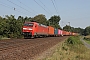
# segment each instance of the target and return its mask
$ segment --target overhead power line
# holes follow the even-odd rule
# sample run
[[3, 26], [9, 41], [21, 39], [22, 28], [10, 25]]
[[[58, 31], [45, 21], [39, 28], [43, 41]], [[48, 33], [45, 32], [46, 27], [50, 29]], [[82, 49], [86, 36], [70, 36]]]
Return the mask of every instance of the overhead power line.
[[0, 6], [1, 5], [8, 8], [13, 9], [15, 8], [13, 7], [11, 7], [3, 3], [2, 5], [0, 2]]
[[56, 0], [54, 0], [55, 4], [57, 8], [58, 13], [59, 13], [58, 8], [56, 2]]
[[20, 6], [9, 0], [6, 0], [13, 4], [23, 9], [24, 10], [30, 12], [28, 13], [33, 13], [24, 8]]
[[50, 11], [51, 12], [41, 0], [39, 0], [42, 4], [42, 5], [48, 9], [48, 11]]
[[58, 14], [58, 12], [53, 1], [54, 0], [51, 0], [53, 5], [55, 9], [57, 14]]
[[25, 4], [23, 3], [19, 0], [16, 1], [20, 1], [18, 2], [25, 6], [31, 9], [34, 13], [39, 13], [37, 12]]
[[49, 12], [43, 7], [35, 0], [33, 1], [39, 5], [39, 6], [49, 14]]
[[21, 11], [20, 11], [14, 7], [11, 6], [2, 2], [1, 1], [0, 5], [5, 7], [9, 9], [11, 9], [17, 12], [22, 13], [26, 15], [28, 14], [26, 13], [25, 13]]

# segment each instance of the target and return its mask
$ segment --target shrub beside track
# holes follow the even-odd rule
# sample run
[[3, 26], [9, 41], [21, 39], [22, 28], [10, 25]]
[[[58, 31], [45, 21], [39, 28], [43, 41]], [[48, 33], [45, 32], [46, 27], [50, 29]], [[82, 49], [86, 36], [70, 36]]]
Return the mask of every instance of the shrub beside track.
[[89, 54], [90, 56], [90, 50], [86, 48], [82, 42], [81, 42], [79, 37], [77, 36], [73, 37], [69, 37], [64, 43], [61, 44], [63, 45], [59, 45], [52, 55], [42, 60], [89, 60], [90, 59]]

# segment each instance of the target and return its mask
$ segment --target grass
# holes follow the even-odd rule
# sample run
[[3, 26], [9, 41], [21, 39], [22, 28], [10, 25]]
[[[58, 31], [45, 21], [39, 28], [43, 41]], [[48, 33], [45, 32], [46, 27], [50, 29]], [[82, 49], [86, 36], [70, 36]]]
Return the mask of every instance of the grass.
[[4, 37], [0, 37], [0, 40], [9, 39], [11, 38]]
[[90, 43], [90, 35], [86, 36], [85, 35], [84, 39], [89, 45]]
[[84, 37], [89, 38], [90, 38], [90, 35]]
[[90, 41], [84, 40], [89, 44], [90, 44]]
[[90, 58], [90, 50], [85, 47], [79, 39], [79, 37], [69, 37], [71, 38], [67, 38], [69, 39], [64, 42], [64, 44], [63, 42], [61, 46], [61, 43], [53, 53], [52, 55], [47, 57], [41, 60], [89, 60]]
[[4, 37], [2, 38], [0, 39], [9, 39], [11, 38]]

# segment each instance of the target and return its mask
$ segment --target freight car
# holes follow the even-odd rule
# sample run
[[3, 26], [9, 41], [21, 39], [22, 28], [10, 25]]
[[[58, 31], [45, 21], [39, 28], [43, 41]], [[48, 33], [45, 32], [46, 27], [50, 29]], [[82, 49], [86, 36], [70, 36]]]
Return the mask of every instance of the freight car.
[[54, 36], [54, 27], [48, 26], [48, 36]]
[[34, 37], [32, 38], [36, 37], [40, 37], [53, 36], [67, 36], [74, 35], [72, 36], [77, 35], [76, 33], [72, 32], [68, 32], [63, 30], [57, 29], [53, 27], [49, 26], [46, 26], [42, 24], [40, 24], [36, 22], [25, 22], [23, 26], [22, 30], [24, 37], [24, 38], [28, 38], [29, 36], [29, 38]]
[[63, 36], [62, 32], [64, 32], [62, 30], [58, 29], [58, 34], [59, 36]]

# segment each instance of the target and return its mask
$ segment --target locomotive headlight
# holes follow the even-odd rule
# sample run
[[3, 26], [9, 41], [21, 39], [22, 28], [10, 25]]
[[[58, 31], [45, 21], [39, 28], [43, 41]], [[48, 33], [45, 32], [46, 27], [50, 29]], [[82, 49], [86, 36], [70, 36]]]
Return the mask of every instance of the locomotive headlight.
[[28, 28], [23, 28], [25, 30]]
[[30, 27], [28, 30], [32, 30]]
[[33, 30], [30, 28], [22, 28], [25, 30]]

